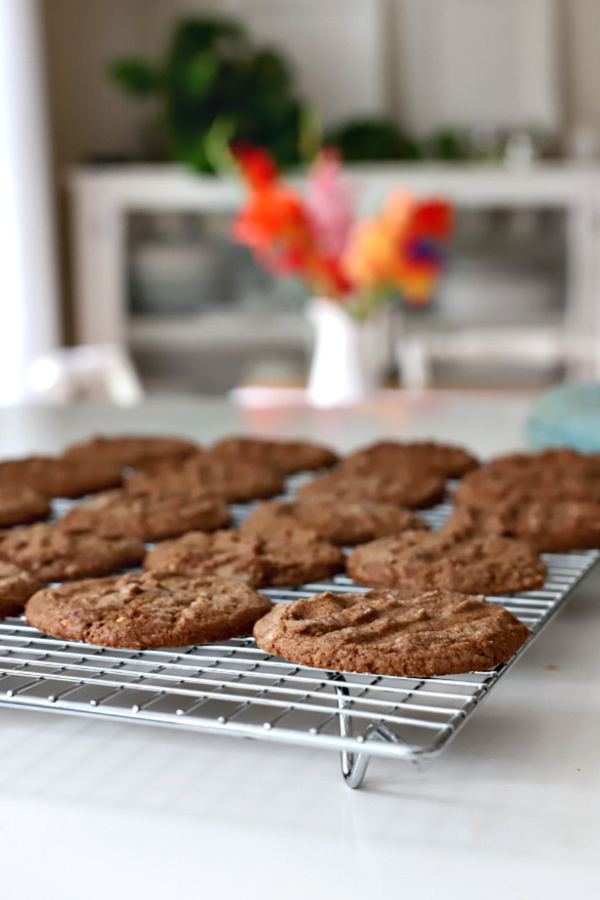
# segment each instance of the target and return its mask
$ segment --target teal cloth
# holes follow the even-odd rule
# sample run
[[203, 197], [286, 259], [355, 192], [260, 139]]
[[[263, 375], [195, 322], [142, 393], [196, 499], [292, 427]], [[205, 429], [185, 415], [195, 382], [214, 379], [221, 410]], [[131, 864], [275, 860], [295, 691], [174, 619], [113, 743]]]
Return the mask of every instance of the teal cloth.
[[531, 449], [536, 451], [549, 447], [570, 447], [584, 453], [600, 453], [600, 382], [586, 384], [567, 384], [551, 389], [538, 398], [534, 405], [526, 426], [526, 440]]

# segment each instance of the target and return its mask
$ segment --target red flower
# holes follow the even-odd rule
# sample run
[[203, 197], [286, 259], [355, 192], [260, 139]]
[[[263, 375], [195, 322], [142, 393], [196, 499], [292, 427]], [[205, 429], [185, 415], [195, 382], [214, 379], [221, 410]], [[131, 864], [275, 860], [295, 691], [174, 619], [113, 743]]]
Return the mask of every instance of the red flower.
[[451, 236], [453, 221], [452, 210], [448, 203], [440, 200], [434, 200], [418, 203], [411, 215], [409, 226], [409, 231], [422, 238], [430, 238], [436, 240], [445, 241]]
[[275, 182], [278, 175], [276, 164], [270, 155], [264, 149], [240, 142], [234, 144], [230, 147], [233, 156], [240, 168], [243, 176], [250, 186], [256, 190]]

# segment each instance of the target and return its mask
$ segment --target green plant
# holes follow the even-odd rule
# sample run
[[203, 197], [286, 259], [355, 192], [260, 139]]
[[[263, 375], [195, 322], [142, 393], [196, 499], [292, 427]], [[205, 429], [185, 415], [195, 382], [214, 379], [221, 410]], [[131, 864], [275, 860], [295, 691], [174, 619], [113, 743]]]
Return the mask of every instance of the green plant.
[[385, 119], [361, 119], [348, 122], [328, 134], [326, 143], [339, 149], [342, 159], [346, 162], [439, 160], [449, 162], [465, 161], [473, 157], [474, 153], [467, 133], [464, 129], [448, 127], [436, 132], [426, 139], [417, 140], [397, 127], [393, 122]]
[[124, 90], [139, 98], [157, 95], [161, 98], [161, 120], [173, 157], [202, 172], [218, 171], [227, 161], [231, 141], [242, 141], [268, 149], [280, 166], [294, 165], [310, 154], [318, 140], [315, 119], [295, 95], [291, 73], [285, 60], [279, 53], [267, 48], [254, 48], [240, 25], [229, 20], [212, 19], [186, 19], [176, 28], [163, 65], [155, 67], [145, 60], [135, 58], [116, 60], [110, 67], [110, 75]]
[[448, 127], [437, 132], [425, 143], [424, 154], [428, 158], [450, 162], [454, 162], [467, 160], [471, 157], [472, 149], [469, 142], [468, 134], [462, 129]]
[[418, 144], [389, 121], [376, 119], [367, 119], [349, 122], [327, 135], [327, 143], [338, 148], [344, 162], [358, 162], [400, 160], [413, 160], [421, 158], [422, 154]]

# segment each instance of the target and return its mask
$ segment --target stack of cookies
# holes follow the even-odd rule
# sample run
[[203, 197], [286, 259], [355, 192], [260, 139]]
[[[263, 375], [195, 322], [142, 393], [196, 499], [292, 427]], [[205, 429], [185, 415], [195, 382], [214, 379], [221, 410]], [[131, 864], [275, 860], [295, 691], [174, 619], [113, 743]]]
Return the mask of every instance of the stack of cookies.
[[[539, 553], [600, 546], [600, 459], [563, 451], [505, 457], [484, 467], [463, 448], [438, 444], [382, 442], [341, 459], [329, 449], [308, 442], [231, 438], [204, 449], [186, 440], [162, 437], [98, 437], [69, 448], [59, 457], [39, 457], [0, 463], [0, 608], [0, 616], [15, 615], [25, 606], [29, 623], [62, 639], [138, 649], [197, 644], [253, 634], [260, 648], [296, 663], [341, 670], [424, 677], [489, 668], [509, 659], [529, 635], [528, 629], [506, 610], [483, 596], [541, 588], [547, 571]], [[274, 607], [256, 590], [326, 580], [345, 570], [356, 583], [375, 590], [346, 593], [330, 591]], [[443, 500], [448, 480], [462, 479], [454, 495], [457, 509], [440, 532], [432, 533], [418, 512]], [[49, 521], [52, 498], [90, 495], [55, 521]], [[271, 499], [285, 493], [287, 476], [299, 472], [317, 472], [292, 498]], [[240, 529], [233, 529], [228, 503], [254, 503]], [[144, 570], [118, 574], [138, 566]]]

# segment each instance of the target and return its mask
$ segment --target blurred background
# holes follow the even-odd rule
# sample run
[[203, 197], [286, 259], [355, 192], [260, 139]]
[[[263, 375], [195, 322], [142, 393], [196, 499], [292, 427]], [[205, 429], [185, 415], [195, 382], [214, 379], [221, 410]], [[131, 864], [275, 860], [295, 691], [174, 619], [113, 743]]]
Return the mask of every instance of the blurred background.
[[[320, 142], [339, 147], [363, 212], [378, 209], [389, 190], [403, 185], [419, 194], [445, 196], [455, 205], [456, 223], [443, 274], [427, 305], [395, 309], [383, 379], [385, 386], [530, 388], [600, 376], [600, 274], [597, 233], [600, 218], [600, 2], [594, 0], [73, 0], [0, 0], [0, 254], [4, 276], [0, 314], [0, 404], [40, 398], [59, 403], [82, 396], [106, 396], [126, 403], [146, 392], [179, 391], [218, 395], [249, 386], [302, 389], [306, 382], [314, 337], [305, 313], [306, 294], [295, 281], [266, 273], [230, 235], [231, 218], [242, 202], [243, 189], [225, 165], [227, 137], [242, 121], [301, 185], [302, 167]], [[245, 66], [242, 76], [228, 62], [231, 42], [243, 42]], [[213, 31], [225, 16], [233, 32]]]

